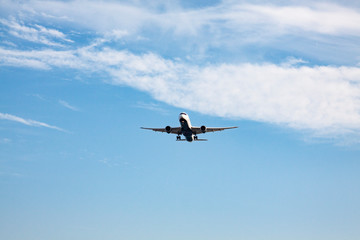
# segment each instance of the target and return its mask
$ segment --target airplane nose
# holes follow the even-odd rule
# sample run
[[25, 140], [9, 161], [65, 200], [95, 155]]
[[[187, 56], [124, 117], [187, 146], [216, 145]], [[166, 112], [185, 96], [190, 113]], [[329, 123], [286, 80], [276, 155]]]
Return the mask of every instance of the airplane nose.
[[180, 113], [179, 116], [179, 121], [183, 122], [186, 121], [187, 114], [185, 113]]

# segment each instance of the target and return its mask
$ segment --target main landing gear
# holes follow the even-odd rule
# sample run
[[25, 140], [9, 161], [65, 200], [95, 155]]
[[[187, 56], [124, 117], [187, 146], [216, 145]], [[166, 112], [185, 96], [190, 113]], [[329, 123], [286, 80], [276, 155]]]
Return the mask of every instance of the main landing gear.
[[181, 138], [179, 134], [176, 138], [176, 140], [179, 140], [177, 141], [181, 140]]
[[198, 140], [198, 138], [196, 134], [194, 137], [194, 140]]

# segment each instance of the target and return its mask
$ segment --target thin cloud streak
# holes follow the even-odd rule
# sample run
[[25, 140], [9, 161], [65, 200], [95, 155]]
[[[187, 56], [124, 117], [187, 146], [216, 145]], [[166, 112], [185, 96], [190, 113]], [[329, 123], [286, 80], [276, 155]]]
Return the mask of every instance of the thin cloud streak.
[[13, 177], [20, 178], [25, 177], [25, 175], [20, 173], [14, 172], [0, 172], [0, 177]]
[[53, 129], [64, 132], [66, 132], [65, 130], [60, 128], [56, 126], [49, 125], [49, 124], [33, 120], [29, 119], [25, 119], [17, 116], [5, 113], [0, 113], [0, 119], [12, 121], [24, 124], [24, 125], [38, 127], [43, 127]]
[[87, 68], [84, 62], [79, 61], [79, 57], [75, 55], [78, 51], [80, 53], [84, 51], [81, 48], [76, 51], [68, 50], [70, 51], [58, 51], [50, 49], [38, 50], [33, 50], [27, 51], [7, 49], [0, 47], [0, 64], [3, 65], [19, 67], [27, 67], [41, 69], [49, 69], [53, 66], [60, 67], [70, 67], [76, 69]]
[[31, 42], [43, 44], [50, 46], [64, 47], [64, 45], [53, 40], [54, 39], [61, 40], [67, 42], [74, 42], [71, 40], [66, 38], [65, 34], [55, 29], [46, 28], [46, 27], [36, 24], [33, 27], [27, 26], [13, 19], [12, 20], [0, 19], [0, 23], [8, 28], [8, 33], [14, 36]]
[[152, 103], [139, 102], [133, 107], [139, 108], [146, 109], [146, 110], [158, 112], [162, 114], [166, 114], [167, 112], [167, 110], [166, 110], [159, 105], [160, 104]]
[[73, 111], [79, 111], [79, 110], [78, 108], [71, 105], [67, 102], [63, 100], [59, 100], [59, 104], [63, 106], [68, 109], [72, 110]]
[[7, 144], [12, 142], [12, 140], [8, 138], [0, 138], [0, 144]]

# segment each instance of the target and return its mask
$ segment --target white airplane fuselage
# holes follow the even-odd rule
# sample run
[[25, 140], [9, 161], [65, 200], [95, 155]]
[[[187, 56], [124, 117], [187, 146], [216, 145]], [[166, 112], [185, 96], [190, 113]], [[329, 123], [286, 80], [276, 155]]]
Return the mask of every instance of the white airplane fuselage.
[[185, 113], [180, 113], [179, 117], [179, 121], [181, 126], [181, 132], [184, 136], [185, 138], [188, 142], [192, 142], [194, 139], [194, 134], [193, 134], [191, 122], [189, 116]]

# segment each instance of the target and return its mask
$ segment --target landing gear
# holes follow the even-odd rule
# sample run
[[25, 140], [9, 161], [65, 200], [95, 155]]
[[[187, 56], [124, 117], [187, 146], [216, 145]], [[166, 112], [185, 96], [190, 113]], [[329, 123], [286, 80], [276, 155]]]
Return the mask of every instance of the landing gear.
[[178, 135], [176, 138], [177, 141], [181, 140], [181, 137]]
[[195, 134], [194, 139], [194, 140], [198, 140], [198, 138]]

